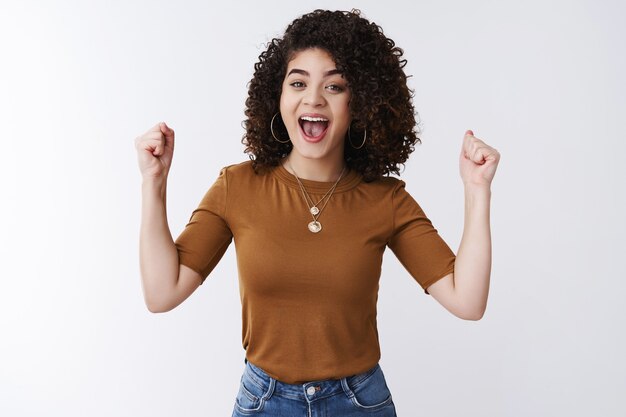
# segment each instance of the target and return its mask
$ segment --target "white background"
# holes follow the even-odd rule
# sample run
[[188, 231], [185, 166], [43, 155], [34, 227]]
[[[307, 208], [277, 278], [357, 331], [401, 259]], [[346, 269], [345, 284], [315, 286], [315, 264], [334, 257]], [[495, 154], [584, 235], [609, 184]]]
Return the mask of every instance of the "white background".
[[612, 1], [332, 1], [211, 3], [207, 1], [2, 1], [0, 8], [0, 254], [0, 416], [230, 416], [244, 363], [234, 244], [205, 283], [176, 310], [154, 315], [145, 308], [141, 287], [138, 255], [141, 191], [134, 139], [161, 120], [176, 130], [176, 148], [168, 185], [168, 218], [173, 237], [178, 235], [222, 166], [247, 160], [241, 142], [247, 84], [266, 41], [281, 34], [291, 19], [316, 8], [347, 9], [358, 7], [404, 50], [424, 142], [416, 148], [401, 177], [456, 254], [462, 236], [464, 201], [457, 160], [464, 131], [470, 129], [502, 154], [492, 188], [492, 227], [493, 261], [488, 309], [483, 319], [475, 322], [455, 318], [422, 290], [388, 250], [383, 263], [378, 315], [383, 367], [399, 416], [622, 416], [626, 414], [625, 269], [625, 119], [626, 111], [624, 2]]

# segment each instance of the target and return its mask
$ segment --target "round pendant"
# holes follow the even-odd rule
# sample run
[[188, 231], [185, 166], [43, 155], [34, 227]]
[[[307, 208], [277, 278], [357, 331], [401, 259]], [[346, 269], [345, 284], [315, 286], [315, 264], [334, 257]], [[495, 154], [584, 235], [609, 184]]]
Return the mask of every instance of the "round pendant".
[[308, 226], [309, 230], [314, 233], [318, 233], [322, 228], [322, 224], [317, 221], [313, 221], [308, 224]]
[[319, 209], [315, 206], [314, 206], [310, 208], [310, 211], [312, 215], [317, 215], [319, 213]]

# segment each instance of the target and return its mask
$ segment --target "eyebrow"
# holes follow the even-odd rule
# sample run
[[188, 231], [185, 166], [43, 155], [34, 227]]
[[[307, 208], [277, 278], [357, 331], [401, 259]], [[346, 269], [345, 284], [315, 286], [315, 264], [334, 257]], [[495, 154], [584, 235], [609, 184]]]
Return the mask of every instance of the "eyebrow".
[[[306, 76], [310, 76], [309, 72], [306, 71], [301, 69], [294, 68], [287, 74], [288, 76], [294, 73], [300, 74]], [[337, 69], [333, 69], [333, 70], [326, 71], [324, 74], [325, 77], [332, 75], [338, 74], [342, 74], [342, 72], [341, 71]]]

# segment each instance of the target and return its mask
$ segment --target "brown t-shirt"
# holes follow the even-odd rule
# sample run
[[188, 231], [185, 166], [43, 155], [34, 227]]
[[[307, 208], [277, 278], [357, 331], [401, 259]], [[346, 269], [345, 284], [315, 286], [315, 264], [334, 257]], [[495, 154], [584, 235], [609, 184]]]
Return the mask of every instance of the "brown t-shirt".
[[[312, 233], [307, 226], [313, 220], [295, 177], [281, 165], [264, 174], [255, 174], [250, 160], [223, 168], [192, 214], [188, 223], [175, 242], [181, 263], [200, 273], [204, 281], [222, 257], [233, 238], [235, 243], [242, 313], [242, 343], [248, 360], [263, 369], [275, 379], [290, 384], [325, 379], [337, 379], [366, 371], [378, 363], [381, 356], [376, 322], [379, 281], [384, 250], [388, 246], [411, 275], [427, 293], [426, 288], [454, 270], [455, 255], [405, 188], [404, 181], [389, 176], [367, 184], [357, 171], [347, 170], [318, 219], [322, 226], [320, 233]], [[314, 202], [318, 202], [335, 182], [301, 180]]]

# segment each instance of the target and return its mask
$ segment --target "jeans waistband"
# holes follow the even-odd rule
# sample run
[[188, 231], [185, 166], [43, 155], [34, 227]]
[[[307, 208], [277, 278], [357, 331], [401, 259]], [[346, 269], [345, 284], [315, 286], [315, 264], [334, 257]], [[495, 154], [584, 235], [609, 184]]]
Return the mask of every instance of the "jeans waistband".
[[306, 400], [307, 396], [315, 395], [316, 398], [321, 398], [333, 395], [337, 393], [348, 389], [348, 386], [353, 387], [373, 373], [381, 366], [378, 363], [373, 367], [365, 372], [335, 380], [331, 379], [316, 381], [311, 381], [300, 384], [288, 384], [278, 380], [270, 376], [262, 369], [245, 359], [246, 367], [244, 372], [258, 387], [266, 391], [272, 391], [274, 395], [278, 395], [295, 399]]

